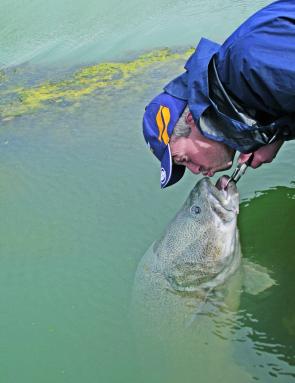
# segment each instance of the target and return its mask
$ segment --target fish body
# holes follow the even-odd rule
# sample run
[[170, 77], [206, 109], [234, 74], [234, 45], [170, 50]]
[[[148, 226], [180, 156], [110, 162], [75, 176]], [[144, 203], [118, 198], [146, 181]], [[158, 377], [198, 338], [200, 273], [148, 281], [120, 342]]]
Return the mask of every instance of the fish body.
[[239, 208], [239, 195], [235, 182], [230, 182], [226, 190], [219, 188], [212, 184], [209, 178], [203, 178], [197, 183], [180, 209], [168, 225], [160, 239], [152, 244], [139, 263], [135, 278], [133, 297], [133, 304], [143, 315], [148, 322], [152, 321], [156, 318], [162, 322], [168, 320], [177, 318], [182, 322], [190, 321], [211, 292], [223, 284], [235, 272], [239, 265], [241, 257], [237, 220]]

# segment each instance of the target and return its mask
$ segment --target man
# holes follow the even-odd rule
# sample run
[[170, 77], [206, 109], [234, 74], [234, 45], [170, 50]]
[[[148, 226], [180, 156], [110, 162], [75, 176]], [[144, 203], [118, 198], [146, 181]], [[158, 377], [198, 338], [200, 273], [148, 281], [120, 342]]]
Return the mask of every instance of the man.
[[166, 85], [163, 93], [154, 98], [146, 108], [143, 120], [143, 134], [150, 149], [161, 162], [161, 188], [172, 185], [181, 179], [186, 167], [194, 173], [211, 176], [216, 172], [230, 168], [236, 151], [240, 152], [239, 162], [246, 162], [253, 152], [251, 167], [255, 168], [274, 159], [283, 142], [295, 138], [295, 1], [282, 0], [271, 4], [256, 13], [244, 23], [221, 45], [202, 38], [194, 52], [185, 65], [186, 72]]

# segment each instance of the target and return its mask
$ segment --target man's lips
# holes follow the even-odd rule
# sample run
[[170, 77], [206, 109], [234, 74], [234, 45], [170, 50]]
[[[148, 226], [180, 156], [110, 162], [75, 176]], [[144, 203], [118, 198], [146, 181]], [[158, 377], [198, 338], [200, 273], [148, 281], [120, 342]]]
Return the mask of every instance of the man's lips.
[[201, 173], [205, 176], [209, 176], [209, 177], [213, 176], [215, 172], [211, 170], [207, 170], [209, 171], [204, 171]]

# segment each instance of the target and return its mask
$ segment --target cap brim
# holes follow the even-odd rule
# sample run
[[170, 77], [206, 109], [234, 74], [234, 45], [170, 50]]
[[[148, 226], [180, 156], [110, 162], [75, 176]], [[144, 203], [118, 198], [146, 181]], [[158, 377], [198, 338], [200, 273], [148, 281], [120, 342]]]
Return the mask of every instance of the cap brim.
[[172, 185], [176, 183], [183, 177], [185, 171], [185, 167], [186, 166], [173, 164], [172, 159], [170, 147], [170, 145], [168, 144], [161, 161], [161, 178], [160, 180], [161, 184], [161, 188], [164, 188]]

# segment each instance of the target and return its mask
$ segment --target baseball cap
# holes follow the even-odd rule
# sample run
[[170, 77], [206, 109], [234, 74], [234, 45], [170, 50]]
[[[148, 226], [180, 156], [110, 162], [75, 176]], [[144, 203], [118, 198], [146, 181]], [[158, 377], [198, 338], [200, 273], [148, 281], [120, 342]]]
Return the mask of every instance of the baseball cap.
[[164, 92], [155, 97], [146, 107], [143, 119], [143, 134], [146, 142], [151, 151], [158, 159], [161, 163], [161, 174], [160, 181], [161, 189], [174, 184], [180, 180], [184, 174], [185, 170], [185, 166], [181, 165], [173, 164], [169, 142], [175, 126], [183, 112], [187, 104], [187, 101], [174, 97]]

